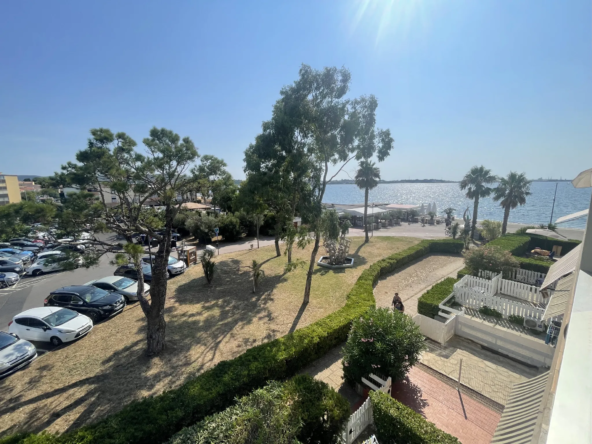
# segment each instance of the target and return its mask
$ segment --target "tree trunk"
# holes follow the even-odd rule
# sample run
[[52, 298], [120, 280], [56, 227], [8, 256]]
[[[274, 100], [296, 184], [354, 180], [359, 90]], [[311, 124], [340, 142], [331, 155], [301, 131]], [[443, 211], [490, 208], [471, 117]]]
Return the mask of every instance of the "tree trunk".
[[257, 218], [256, 225], [256, 231], [257, 245], [258, 250], [259, 248], [259, 227], [260, 229], [259, 222], [259, 218]]
[[474, 239], [474, 234], [476, 227], [478, 211], [479, 201], [479, 196], [476, 196], [474, 202], [474, 209], [472, 222], [471, 231], [470, 235], [471, 239]]
[[506, 233], [507, 229], [507, 225], [509, 217], [510, 212], [510, 208], [508, 205], [504, 210], [504, 216], [503, 221], [501, 234], [503, 235]]
[[367, 217], [368, 202], [369, 194], [369, 189], [367, 186], [365, 189], [365, 198], [364, 213], [364, 217], [365, 237], [365, 243], [369, 242], [368, 228]]
[[275, 238], [274, 240], [276, 252], [276, 257], [280, 257], [281, 256], [281, 252], [279, 244], [280, 238], [280, 229], [281, 225], [277, 224], [276, 223], [275, 230]]
[[315, 232], [315, 240], [313, 249], [311, 254], [311, 258], [307, 275], [304, 297], [304, 304], [307, 304], [309, 302], [310, 298], [311, 287], [313, 274], [316, 260], [316, 256], [318, 252], [320, 243], [320, 234]]
[[292, 262], [292, 250], [293, 244], [291, 244], [287, 246], [287, 262], [290, 263]]

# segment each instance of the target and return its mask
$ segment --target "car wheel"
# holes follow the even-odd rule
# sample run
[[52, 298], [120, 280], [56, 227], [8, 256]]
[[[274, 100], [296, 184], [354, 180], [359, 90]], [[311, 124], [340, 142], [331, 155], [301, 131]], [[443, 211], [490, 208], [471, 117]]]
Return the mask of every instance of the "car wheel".
[[36, 269], [38, 270], [34, 270], [32, 273], [33, 276], [40, 276], [42, 274], [42, 270]]
[[99, 318], [99, 317], [96, 313], [92, 312], [87, 315], [91, 320], [93, 323], [94, 324], [96, 323]]
[[173, 275], [168, 269], [167, 271], [168, 279], [172, 278], [173, 276]]
[[54, 336], [50, 338], [50, 343], [55, 346], [58, 346], [62, 344], [62, 340], [59, 338], [55, 336]]
[[129, 304], [130, 300], [128, 296], [124, 295], [125, 304], [127, 304], [125, 305]]

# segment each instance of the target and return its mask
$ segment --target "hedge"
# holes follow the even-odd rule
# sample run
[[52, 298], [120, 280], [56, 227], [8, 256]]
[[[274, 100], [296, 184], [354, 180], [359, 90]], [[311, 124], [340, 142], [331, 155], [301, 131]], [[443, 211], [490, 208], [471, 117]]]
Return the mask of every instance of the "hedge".
[[379, 391], [371, 391], [369, 395], [372, 403], [374, 423], [376, 430], [376, 436], [378, 441], [382, 444], [460, 444], [457, 438], [444, 432], [439, 429], [432, 423], [426, 420], [423, 416], [384, 393]]
[[126, 444], [159, 444], [166, 441], [177, 432], [200, 421], [207, 416], [223, 410], [234, 402], [236, 396], [243, 396], [260, 387], [270, 380], [282, 380], [291, 377], [307, 365], [326, 354], [330, 349], [346, 341], [351, 321], [375, 305], [373, 287], [379, 278], [429, 253], [461, 253], [463, 246], [462, 241], [450, 239], [440, 240], [426, 240], [377, 262], [364, 270], [346, 297], [346, 303], [343, 308], [304, 328], [272, 341], [252, 348], [236, 358], [228, 361], [222, 361], [213, 368], [188, 381], [180, 387], [155, 396], [132, 402], [116, 413], [98, 422], [61, 435], [31, 434], [17, 441], [9, 441], [15, 437], [0, 438], [0, 444], [18, 442], [24, 444], [89, 444], [93, 443]]
[[420, 297], [418, 301], [418, 313], [428, 317], [434, 318], [440, 310], [439, 305], [445, 299], [452, 294], [454, 284], [460, 280], [449, 277], [438, 283]]
[[554, 246], [562, 246], [561, 256], [564, 256], [580, 244], [582, 242], [575, 240], [560, 240], [548, 237], [536, 235], [530, 235], [530, 241], [528, 249], [531, 250], [537, 247], [546, 250], [551, 251]]

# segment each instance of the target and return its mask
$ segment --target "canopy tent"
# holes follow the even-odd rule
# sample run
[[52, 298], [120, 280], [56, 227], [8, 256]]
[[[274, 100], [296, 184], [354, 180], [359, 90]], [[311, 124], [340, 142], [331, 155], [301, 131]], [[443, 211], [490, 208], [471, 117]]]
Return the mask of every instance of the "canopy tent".
[[571, 293], [572, 290], [575, 284], [576, 276], [575, 272], [560, 279], [545, 309], [543, 320], [546, 321], [549, 319], [560, 316], [565, 314]]
[[437, 207], [435, 201], [432, 205], [432, 209], [431, 211], [437, 215]]
[[525, 233], [539, 235], [543, 236], [560, 240], [567, 240], [567, 238], [552, 230], [546, 229], [528, 229]]
[[580, 244], [552, 265], [549, 270], [541, 287], [542, 290], [548, 287], [564, 276], [574, 271], [581, 255], [582, 248], [582, 244]]
[[385, 208], [389, 210], [401, 210], [405, 211], [412, 210], [412, 209], [419, 210], [421, 206], [417, 205], [396, 204], [390, 204], [384, 207]]
[[592, 168], [591, 168], [580, 173], [576, 178], [572, 180], [572, 185], [576, 188], [583, 188], [592, 187]]
[[558, 224], [567, 222], [575, 220], [584, 217], [588, 216], [589, 211], [590, 210], [586, 209], [569, 215], [563, 216], [557, 219], [555, 223]]
[[[364, 207], [359, 207], [361, 208], [349, 208], [342, 210], [346, 213], [355, 216], [363, 216], [364, 214]], [[382, 209], [377, 207], [373, 207], [369, 206], [367, 209], [367, 213], [369, 216], [378, 215], [382, 213], [388, 212], [389, 210]]]
[[430, 203], [427, 204], [426, 214], [428, 214], [428, 213], [432, 212], [432, 207]]
[[425, 215], [426, 213], [425, 205], [422, 203], [419, 211], [421, 215]]

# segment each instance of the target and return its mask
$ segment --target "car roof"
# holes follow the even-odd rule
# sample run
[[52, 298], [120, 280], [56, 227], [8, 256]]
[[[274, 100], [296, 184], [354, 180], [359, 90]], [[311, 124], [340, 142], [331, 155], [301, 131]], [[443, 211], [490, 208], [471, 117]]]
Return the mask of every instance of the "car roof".
[[71, 285], [73, 286], [68, 286], [62, 287], [51, 292], [51, 294], [58, 293], [72, 293], [76, 294], [83, 293], [87, 293], [89, 290], [90, 285]]
[[33, 317], [42, 318], [49, 315], [62, 309], [62, 307], [37, 307], [25, 311], [18, 314], [14, 316], [14, 318]]
[[93, 283], [100, 283], [98, 282], [105, 283], [113, 283], [117, 281], [122, 279], [122, 277], [118, 276], [107, 276], [97, 280], [91, 281]]
[[39, 254], [39, 257], [46, 255], [59, 254], [65, 254], [61, 251], [57, 250], [52, 250], [50, 251], [45, 251]]

